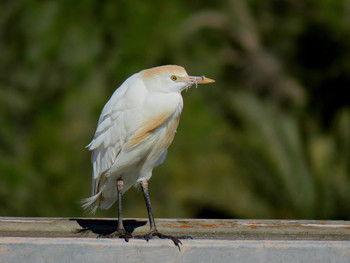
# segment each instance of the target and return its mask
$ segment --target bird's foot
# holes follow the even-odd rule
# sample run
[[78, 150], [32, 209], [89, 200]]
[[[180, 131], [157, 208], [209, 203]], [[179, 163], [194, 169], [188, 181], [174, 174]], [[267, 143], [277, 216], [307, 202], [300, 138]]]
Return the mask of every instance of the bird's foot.
[[144, 239], [148, 242], [151, 239], [155, 237], [157, 237], [161, 239], [168, 239], [172, 240], [175, 246], [181, 251], [180, 245], [182, 245], [182, 243], [180, 239], [192, 239], [192, 237], [188, 236], [182, 236], [176, 237], [169, 235], [167, 235], [160, 233], [156, 230], [155, 231], [151, 231], [151, 232], [145, 235], [137, 236], [135, 236], [135, 238], [139, 238]]
[[123, 238], [127, 243], [131, 237], [132, 239], [133, 237], [133, 235], [125, 230], [126, 229], [118, 229], [118, 230], [110, 234], [104, 235], [99, 235], [98, 238]]

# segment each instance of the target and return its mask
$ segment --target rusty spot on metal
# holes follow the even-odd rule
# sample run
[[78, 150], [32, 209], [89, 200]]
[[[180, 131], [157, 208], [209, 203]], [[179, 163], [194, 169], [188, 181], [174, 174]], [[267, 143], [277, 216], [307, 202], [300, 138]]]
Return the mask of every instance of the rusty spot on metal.
[[281, 228], [281, 226], [275, 225], [270, 225], [266, 227], [273, 228]]
[[184, 228], [194, 228], [194, 226], [188, 225], [182, 225], [179, 227]]
[[183, 228], [194, 228], [194, 226], [185, 221], [182, 221], [180, 227]]
[[176, 225], [168, 223], [169, 224], [164, 224], [165, 227], [174, 228], [195, 228], [195, 226], [187, 224], [187, 223], [184, 222], [180, 225]]
[[216, 224], [202, 224], [201, 227], [206, 228], [210, 228], [208, 227], [213, 228], [218, 228], [218, 225]]

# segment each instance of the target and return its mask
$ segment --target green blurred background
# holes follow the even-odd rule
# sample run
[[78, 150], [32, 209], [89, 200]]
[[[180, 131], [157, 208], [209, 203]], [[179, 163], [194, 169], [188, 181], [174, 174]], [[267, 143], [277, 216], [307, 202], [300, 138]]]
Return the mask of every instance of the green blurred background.
[[[215, 84], [193, 88], [183, 94], [185, 105], [177, 134], [164, 164], [155, 169], [149, 185], [155, 217], [236, 218], [285, 218], [350, 219], [350, 0], [344, 0], [230, 0], [210, 1], [206, 0], [100, 1], [85, 0], [69, 1], [3, 1], [0, 7], [0, 216], [85, 216], [78, 201], [90, 195], [91, 173], [90, 152], [84, 147], [92, 140], [101, 110], [116, 88], [129, 76], [143, 69], [164, 64], [176, 64], [184, 66], [190, 75], [205, 75], [216, 80]], [[124, 213], [125, 217], [146, 217], [146, 210], [141, 192], [133, 188], [124, 195]], [[116, 216], [116, 206], [108, 211], [98, 211], [97, 216]]]

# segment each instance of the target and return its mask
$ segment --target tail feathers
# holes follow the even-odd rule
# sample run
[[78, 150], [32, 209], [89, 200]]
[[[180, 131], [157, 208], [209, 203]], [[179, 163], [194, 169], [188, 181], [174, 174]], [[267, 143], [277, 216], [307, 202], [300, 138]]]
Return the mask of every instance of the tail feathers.
[[82, 206], [84, 208], [85, 212], [92, 214], [96, 212], [97, 208], [99, 207], [106, 210], [110, 208], [115, 202], [117, 200], [117, 196], [113, 196], [109, 198], [106, 199], [103, 195], [102, 197], [102, 192], [100, 192], [88, 198], [81, 200]]
[[100, 204], [100, 199], [102, 192], [100, 192], [88, 198], [83, 199], [81, 202], [83, 207], [85, 211], [91, 214], [95, 213]]

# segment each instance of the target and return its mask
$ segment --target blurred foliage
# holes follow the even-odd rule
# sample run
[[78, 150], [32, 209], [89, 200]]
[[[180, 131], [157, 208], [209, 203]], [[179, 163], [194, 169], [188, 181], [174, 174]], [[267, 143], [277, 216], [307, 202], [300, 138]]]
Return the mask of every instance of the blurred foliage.
[[[113, 92], [128, 76], [142, 69], [164, 64], [178, 64], [184, 66], [190, 75], [204, 75], [218, 80], [214, 85], [198, 87], [184, 94], [185, 105], [178, 131], [165, 163], [156, 169], [150, 183], [151, 197], [156, 217], [281, 218], [350, 219], [350, 101], [347, 90], [350, 85], [350, 0], [282, 0], [260, 1], [256, 0], [182, 1], [94, 1], [90, 0], [68, 1], [0, 1], [0, 175], [0, 216], [83, 216], [78, 200], [89, 196], [91, 175], [90, 153], [84, 148], [92, 138], [101, 109]], [[124, 205], [126, 217], [146, 217], [146, 211], [141, 193], [131, 189], [125, 196]], [[98, 212], [97, 216], [116, 216], [116, 209]]]

